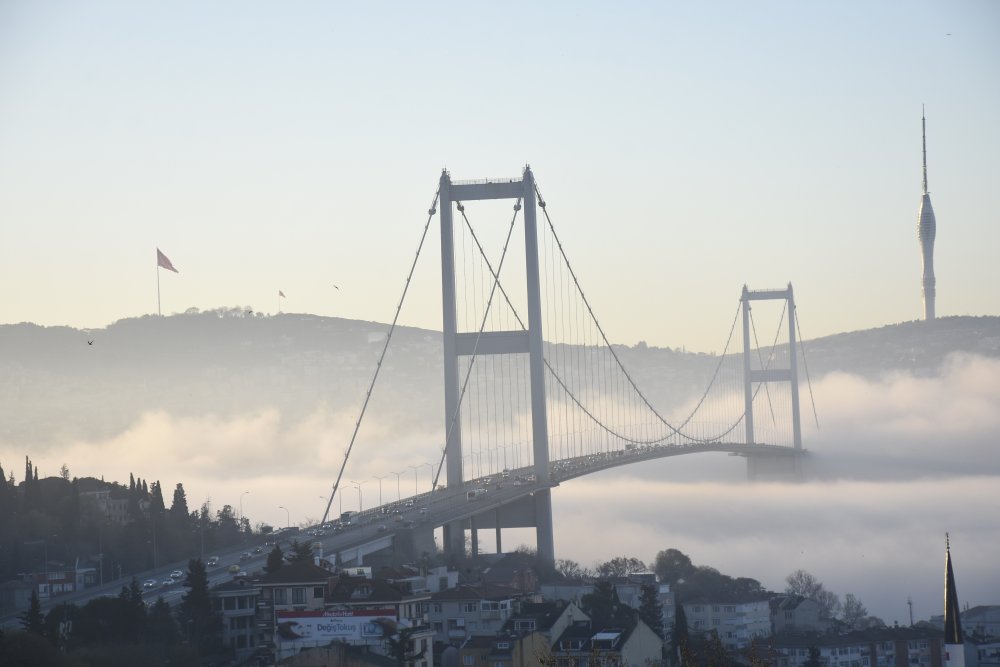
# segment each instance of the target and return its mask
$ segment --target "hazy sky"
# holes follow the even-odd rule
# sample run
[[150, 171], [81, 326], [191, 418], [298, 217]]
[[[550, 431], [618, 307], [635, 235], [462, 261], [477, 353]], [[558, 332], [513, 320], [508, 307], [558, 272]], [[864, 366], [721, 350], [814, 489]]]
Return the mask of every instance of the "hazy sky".
[[[755, 288], [794, 284], [806, 338], [915, 319], [922, 313], [916, 227], [921, 178], [920, 113], [927, 104], [931, 192], [937, 216], [938, 315], [1000, 314], [1000, 188], [1000, 3], [984, 1], [609, 3], [111, 2], [0, 1], [0, 321], [95, 327], [156, 310], [155, 248], [159, 245], [181, 272], [161, 274], [164, 313], [238, 305], [273, 313], [281, 288], [286, 311], [390, 321], [443, 166], [457, 179], [516, 175], [530, 162], [571, 260], [612, 341], [719, 351], [744, 282]], [[930, 379], [829, 377], [817, 381], [817, 402], [828, 428], [806, 435], [808, 446], [826, 465], [826, 478], [806, 486], [747, 487], [738, 458], [689, 457], [575, 480], [555, 492], [557, 554], [587, 563], [625, 553], [649, 560], [659, 548], [678, 547], [702, 563], [782, 589], [784, 575], [804, 566], [839, 593], [854, 592], [885, 620], [905, 620], [905, 597], [913, 595], [918, 619], [940, 612], [943, 532], [953, 532], [962, 601], [997, 604], [998, 515], [982, 502], [1000, 483], [995, 446], [1000, 439], [1000, 370], [993, 361], [955, 362]], [[317, 515], [357, 413], [353, 405], [290, 425], [274, 410], [229, 420], [149, 414], [109, 442], [71, 442], [30, 454], [45, 475], [67, 462], [73, 474], [126, 480], [129, 472], [187, 486], [189, 502], [236, 503], [242, 491], [248, 515], [275, 523]], [[433, 456], [441, 434], [375, 434], [350, 472], [373, 502], [377, 475]], [[440, 329], [438, 239], [434, 228], [402, 319], [407, 324]], [[510, 211], [469, 204], [470, 219], [485, 227], [505, 225]], [[608, 538], [594, 544], [595, 524]]]
[[[742, 284], [766, 288], [794, 282], [805, 337], [916, 319], [922, 314], [916, 220], [920, 191], [920, 112], [927, 104], [931, 188], [937, 216], [938, 315], [1000, 313], [1000, 227], [997, 223], [1000, 138], [1000, 6], [993, 2], [871, 2], [549, 3], [134, 2], [43, 2], [8, 0], [0, 4], [0, 321], [95, 326], [156, 310], [155, 247], [161, 247], [181, 273], [161, 275], [164, 312], [242, 304], [274, 312], [279, 288], [287, 294], [284, 310], [389, 321], [443, 166], [457, 179], [516, 175], [530, 162], [573, 263], [612, 341], [720, 349]], [[440, 328], [440, 291], [435, 229], [402, 320], [410, 325]], [[470, 204], [470, 218], [485, 226], [507, 221]]]

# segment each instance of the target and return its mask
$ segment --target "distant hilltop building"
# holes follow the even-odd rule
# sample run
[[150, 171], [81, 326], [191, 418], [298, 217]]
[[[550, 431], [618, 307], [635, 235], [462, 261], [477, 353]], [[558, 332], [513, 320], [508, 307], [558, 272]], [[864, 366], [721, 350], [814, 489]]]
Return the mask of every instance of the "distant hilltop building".
[[921, 246], [923, 265], [922, 285], [925, 321], [935, 319], [936, 282], [933, 265], [933, 250], [936, 233], [936, 221], [928, 190], [927, 169], [926, 132], [926, 115], [922, 113], [923, 159], [923, 191], [918, 220], [918, 235]]

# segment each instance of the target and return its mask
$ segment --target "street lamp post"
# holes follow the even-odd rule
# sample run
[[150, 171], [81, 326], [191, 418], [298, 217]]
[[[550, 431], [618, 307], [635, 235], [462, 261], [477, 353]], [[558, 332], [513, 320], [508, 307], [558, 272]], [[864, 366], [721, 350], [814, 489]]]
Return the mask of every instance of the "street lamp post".
[[359, 512], [363, 511], [363, 507], [361, 486], [369, 481], [367, 480], [358, 482], [352, 480], [351, 483], [357, 488], [359, 497]]
[[244, 491], [246, 492], [241, 493], [239, 501], [240, 501], [240, 531], [244, 536], [244, 543], [245, 541], [244, 518], [243, 509], [243, 496], [249, 493], [249, 491]]
[[418, 495], [418, 487], [417, 472], [420, 467], [422, 467], [422, 464], [414, 466], [415, 465], [408, 465], [409, 468], [413, 469], [414, 473], [414, 496]]
[[396, 475], [397, 479], [397, 502], [401, 501], [400, 482], [400, 476], [406, 472], [404, 470], [399, 472], [392, 472], [392, 474]]
[[372, 477], [379, 481], [379, 506], [383, 505], [382, 498], [382, 480], [389, 475], [376, 475]]
[[429, 470], [429, 487], [430, 487], [429, 491], [433, 491], [433, 490], [434, 463], [426, 462], [420, 465], [424, 465], [428, 466]]
[[290, 515], [289, 511], [286, 507], [282, 506], [278, 506], [280, 510], [281, 509], [284, 509], [286, 512], [286, 528], [290, 527]]

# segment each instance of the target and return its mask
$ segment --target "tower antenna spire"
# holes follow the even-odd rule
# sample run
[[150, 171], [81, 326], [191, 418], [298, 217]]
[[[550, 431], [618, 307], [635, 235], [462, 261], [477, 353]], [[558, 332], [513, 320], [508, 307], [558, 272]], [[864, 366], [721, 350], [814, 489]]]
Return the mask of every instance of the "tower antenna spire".
[[928, 195], [927, 168], [926, 130], [925, 108], [922, 104], [922, 128], [923, 150], [923, 193]]

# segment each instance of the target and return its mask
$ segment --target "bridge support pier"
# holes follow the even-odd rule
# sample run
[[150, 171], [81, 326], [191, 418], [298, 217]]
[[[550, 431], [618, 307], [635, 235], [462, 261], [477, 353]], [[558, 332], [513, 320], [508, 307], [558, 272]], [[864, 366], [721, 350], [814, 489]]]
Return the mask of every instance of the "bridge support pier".
[[461, 520], [446, 524], [442, 527], [443, 535], [443, 546], [445, 554], [454, 559], [459, 559], [464, 557], [465, 551], [464, 528]]
[[478, 528], [476, 524], [476, 516], [470, 518], [471, 548], [471, 557], [475, 558], [479, 555], [479, 551]]
[[534, 495], [536, 531], [536, 541], [537, 555], [540, 561], [554, 566], [555, 562], [551, 496], [551, 489], [538, 490]]
[[500, 511], [497, 507], [494, 518], [495, 522], [496, 548], [496, 553], [503, 553], [502, 549], [501, 534]]

